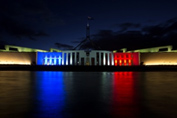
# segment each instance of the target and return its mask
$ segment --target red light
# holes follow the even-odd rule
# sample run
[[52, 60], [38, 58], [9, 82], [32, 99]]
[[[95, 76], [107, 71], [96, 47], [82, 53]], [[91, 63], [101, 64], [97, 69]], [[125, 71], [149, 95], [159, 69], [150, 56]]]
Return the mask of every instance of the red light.
[[131, 64], [131, 60], [129, 58], [128, 63], [129, 67]]
[[[135, 65], [139, 65], [139, 53], [114, 53], [114, 59], [115, 65], [130, 65], [128, 66]], [[118, 61], [115, 61], [116, 60]]]
[[117, 66], [117, 58], [115, 61], [115, 65]]
[[134, 117], [138, 117], [139, 111], [139, 107], [135, 107], [138, 105], [138, 100], [136, 94], [137, 96], [136, 89], [134, 87], [136, 82], [134, 78], [132, 73], [130, 72], [115, 72], [114, 75], [113, 83], [112, 102], [113, 106], [115, 106], [115, 108], [113, 107], [112, 111], [111, 111], [114, 117], [121, 117], [125, 118], [125, 117], [129, 118]]

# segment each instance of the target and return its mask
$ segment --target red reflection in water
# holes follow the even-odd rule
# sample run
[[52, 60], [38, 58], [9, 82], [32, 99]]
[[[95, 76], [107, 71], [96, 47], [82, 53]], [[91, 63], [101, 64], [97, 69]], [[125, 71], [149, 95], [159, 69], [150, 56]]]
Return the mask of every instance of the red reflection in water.
[[113, 106], [112, 110], [113, 116], [117, 117], [126, 118], [130, 118], [134, 117], [137, 118], [138, 111], [137, 102], [135, 95], [134, 83], [133, 72], [116, 72], [114, 73], [113, 88]]

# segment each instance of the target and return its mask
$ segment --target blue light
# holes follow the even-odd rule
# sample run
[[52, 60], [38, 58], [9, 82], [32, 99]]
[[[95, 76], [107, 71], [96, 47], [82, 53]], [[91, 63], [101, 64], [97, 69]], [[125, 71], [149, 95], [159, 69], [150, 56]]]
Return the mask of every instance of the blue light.
[[44, 61], [44, 65], [47, 65], [47, 60], [48, 60], [47, 56], [45, 56]]
[[59, 65], [61, 65], [61, 57], [59, 55], [58, 62], [59, 60]]
[[[62, 56], [62, 52], [37, 52], [37, 65], [61, 65]], [[60, 58], [57, 58], [58, 57]]]
[[49, 60], [49, 65], [52, 65], [52, 57], [50, 55]]
[[34, 79], [37, 81], [35, 83], [37, 84], [35, 89], [37, 93], [35, 97], [37, 98], [35, 99], [39, 101], [36, 106], [36, 112], [34, 117], [44, 118], [49, 117], [55, 117], [62, 118], [62, 112], [65, 107], [65, 100], [66, 98], [65, 93], [66, 95], [64, 88], [64, 83], [63, 78], [64, 80], [63, 73], [64, 72], [59, 72], [44, 71], [40, 72], [36, 72], [36, 75], [38, 79]]
[[58, 64], [56, 62], [56, 57], [54, 57], [54, 65]]

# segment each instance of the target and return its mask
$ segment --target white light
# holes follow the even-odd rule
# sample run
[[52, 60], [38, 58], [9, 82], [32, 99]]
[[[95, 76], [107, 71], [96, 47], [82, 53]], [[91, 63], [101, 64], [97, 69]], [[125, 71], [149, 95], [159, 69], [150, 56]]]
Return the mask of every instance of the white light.
[[177, 63], [146, 63], [143, 65], [177, 65]]
[[31, 65], [31, 63], [29, 62], [6, 62], [2, 61], [1, 60], [0, 65]]

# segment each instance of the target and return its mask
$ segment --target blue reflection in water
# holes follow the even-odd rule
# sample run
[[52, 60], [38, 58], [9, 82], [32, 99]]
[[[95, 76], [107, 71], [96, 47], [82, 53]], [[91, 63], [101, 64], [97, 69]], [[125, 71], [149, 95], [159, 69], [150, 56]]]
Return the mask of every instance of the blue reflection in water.
[[37, 81], [37, 101], [38, 101], [36, 109], [37, 112], [33, 115], [36, 117], [45, 118], [51, 117], [49, 118], [58, 117], [62, 118], [62, 111], [65, 104], [64, 102], [65, 98], [64, 84], [63, 81], [63, 73], [61, 72], [49, 72], [46, 71], [42, 72], [37, 72], [37, 75], [38, 77], [36, 81]]

